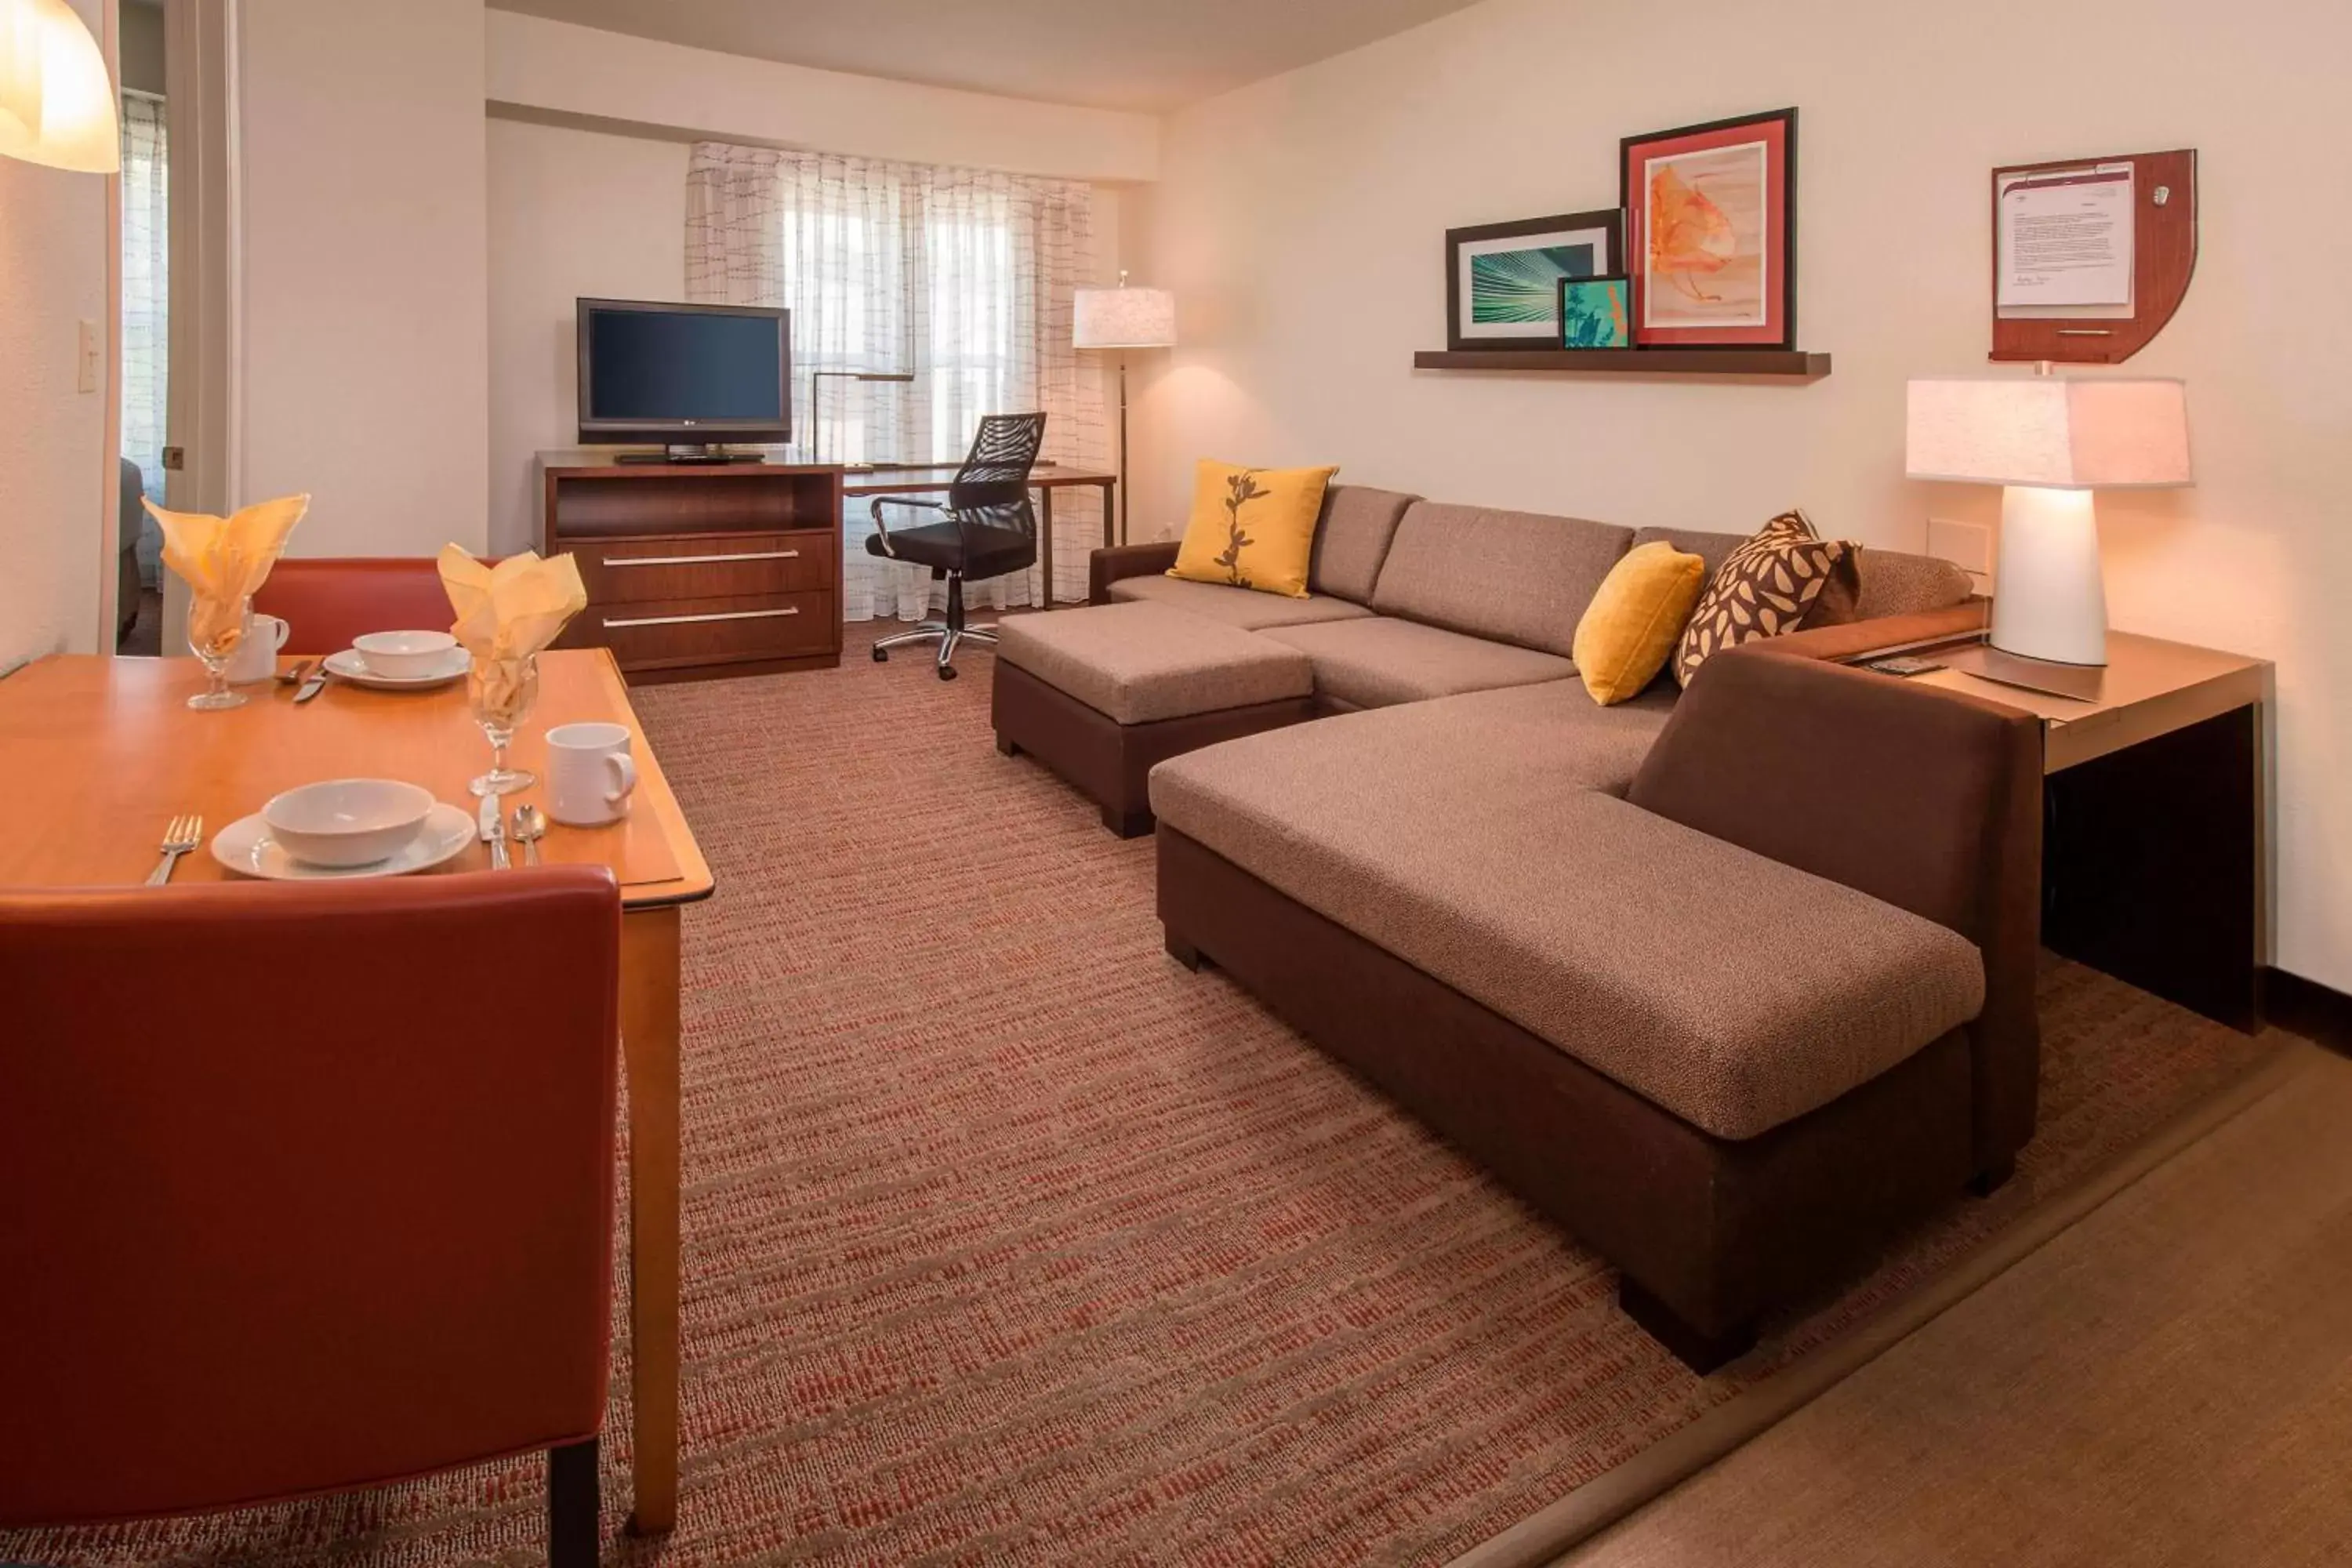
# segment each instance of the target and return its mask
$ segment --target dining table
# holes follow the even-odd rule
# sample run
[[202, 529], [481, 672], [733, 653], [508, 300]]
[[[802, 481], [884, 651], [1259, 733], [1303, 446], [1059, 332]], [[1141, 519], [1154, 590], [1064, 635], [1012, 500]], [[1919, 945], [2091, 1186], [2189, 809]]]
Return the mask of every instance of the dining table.
[[[185, 707], [207, 679], [198, 660], [55, 655], [0, 678], [0, 757], [11, 809], [0, 815], [0, 887], [89, 889], [142, 885], [173, 818], [200, 813], [206, 845], [179, 858], [173, 881], [221, 881], [236, 875], [209, 851], [212, 837], [289, 787], [342, 777], [390, 777], [414, 783], [475, 815], [467, 782], [488, 764], [490, 745], [471, 714], [464, 679], [430, 690], [375, 690], [335, 679], [312, 700], [297, 705], [294, 686], [272, 681], [247, 687], [245, 706], [210, 712]], [[545, 776], [545, 731], [560, 724], [604, 721], [628, 728], [639, 779], [628, 815], [610, 826], [551, 826], [539, 846], [547, 863], [607, 865], [614, 873], [623, 900], [620, 1012], [629, 1123], [633, 1526], [643, 1534], [670, 1530], [677, 1511], [679, 1435], [681, 910], [712, 894], [714, 879], [606, 649], [542, 652], [538, 700], [511, 743], [511, 764]], [[442, 872], [489, 869], [488, 847], [473, 841]], [[539, 798], [528, 788], [506, 804]]]

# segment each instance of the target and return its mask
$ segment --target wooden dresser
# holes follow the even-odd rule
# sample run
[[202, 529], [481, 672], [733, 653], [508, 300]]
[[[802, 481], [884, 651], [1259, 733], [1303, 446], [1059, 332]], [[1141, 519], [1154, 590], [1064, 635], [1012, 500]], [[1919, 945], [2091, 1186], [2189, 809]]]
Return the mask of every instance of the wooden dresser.
[[604, 453], [561, 451], [541, 453], [541, 553], [572, 553], [588, 593], [588, 607], [571, 623], [557, 647], [608, 647], [625, 673], [640, 680], [681, 679], [838, 665], [842, 647], [842, 529], [845, 471], [839, 467], [761, 462], [715, 466], [614, 463]]

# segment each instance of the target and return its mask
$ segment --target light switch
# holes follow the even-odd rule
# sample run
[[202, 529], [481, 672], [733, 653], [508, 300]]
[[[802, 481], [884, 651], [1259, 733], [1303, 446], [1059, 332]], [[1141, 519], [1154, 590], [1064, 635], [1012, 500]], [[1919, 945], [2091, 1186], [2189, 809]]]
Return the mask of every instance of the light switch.
[[94, 394], [100, 390], [101, 363], [100, 343], [97, 322], [89, 319], [82, 319], [79, 323], [78, 389], [82, 394]]

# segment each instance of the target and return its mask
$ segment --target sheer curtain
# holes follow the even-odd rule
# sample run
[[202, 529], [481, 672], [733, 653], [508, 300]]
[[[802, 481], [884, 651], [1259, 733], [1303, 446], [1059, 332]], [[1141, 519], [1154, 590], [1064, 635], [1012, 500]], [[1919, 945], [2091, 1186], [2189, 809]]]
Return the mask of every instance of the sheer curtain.
[[[168, 374], [168, 146], [164, 100], [145, 93], [126, 89], [121, 97], [122, 268], [121, 342], [122, 402], [121, 426], [121, 453], [140, 468], [146, 494], [160, 504], [163, 498], [163, 450], [165, 440]], [[150, 520], [142, 520], [139, 555], [142, 579], [153, 586], [158, 569], [160, 538]]]
[[[1087, 184], [990, 172], [706, 142], [695, 147], [688, 173], [687, 266], [689, 300], [785, 307], [793, 311], [797, 431], [819, 431], [814, 460], [879, 463], [950, 461], [964, 456], [982, 414], [1045, 411], [1048, 416], [1044, 456], [1068, 466], [1101, 467], [1108, 458], [1099, 374], [1072, 349], [1072, 291], [1095, 274], [1092, 194]], [[854, 501], [846, 517], [845, 615], [919, 618], [936, 595], [927, 574], [866, 555], [871, 512]], [[1068, 489], [1056, 496], [1056, 598], [1084, 598], [1087, 552], [1102, 537], [1099, 493]], [[972, 605], [1001, 606], [1035, 603], [1044, 589], [1034, 568], [970, 589]], [[810, 379], [814, 372], [914, 373], [913, 384]]]

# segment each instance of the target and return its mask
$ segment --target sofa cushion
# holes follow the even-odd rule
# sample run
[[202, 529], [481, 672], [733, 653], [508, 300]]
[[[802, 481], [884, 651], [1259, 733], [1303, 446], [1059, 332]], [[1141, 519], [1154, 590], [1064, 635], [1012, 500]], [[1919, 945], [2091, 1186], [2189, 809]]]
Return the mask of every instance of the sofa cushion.
[[1748, 1140], [1842, 1097], [1975, 1016], [1983, 1001], [1979, 950], [1956, 932], [1850, 889], [1723, 842], [1559, 774], [1543, 783], [1506, 768], [1517, 791], [1465, 787], [1476, 748], [1412, 748], [1383, 769], [1360, 763], [1350, 777], [1299, 768], [1300, 741], [1391, 714], [1342, 718], [1206, 749], [1162, 764], [1151, 774], [1151, 801], [1160, 821], [1705, 1131], [1726, 1140]]
[[1704, 586], [1706, 573], [1702, 558], [1659, 542], [1633, 547], [1611, 571], [1577, 626], [1573, 659], [1589, 695], [1604, 706], [1625, 701], [1641, 693], [1663, 669]]
[[1576, 669], [1570, 660], [1542, 652], [1467, 636], [1403, 619], [1377, 616], [1317, 625], [1274, 627], [1263, 635], [1303, 652], [1312, 662], [1317, 693], [1341, 705], [1370, 709], [1492, 689], [1571, 679]]
[[1377, 612], [1569, 658], [1579, 621], [1604, 576], [1633, 541], [1632, 530], [1575, 519], [1420, 501], [1405, 511], [1380, 575], [1370, 604]]
[[1419, 498], [1368, 487], [1333, 485], [1328, 489], [1316, 539], [1307, 587], [1316, 595], [1334, 595], [1360, 605], [1369, 604], [1403, 512]]
[[1857, 618], [1865, 619], [1925, 613], [1950, 608], [1964, 603], [1976, 593], [1976, 584], [1966, 570], [1948, 560], [1926, 555], [1864, 549], [1859, 559], [1860, 588]]
[[1164, 605], [1126, 603], [1008, 618], [1000, 625], [999, 657], [1120, 724], [1138, 724], [1307, 696], [1312, 677], [1305, 656], [1257, 636]]
[[1276, 470], [1203, 460], [1197, 465], [1192, 511], [1171, 576], [1298, 597], [1306, 597], [1313, 544], [1329, 479], [1337, 470], [1332, 467]]
[[[1799, 631], [1832, 581], [1851, 572], [1847, 545], [1821, 539], [1801, 511], [1776, 515], [1719, 566], [1692, 615], [1672, 665], [1676, 680], [1686, 687], [1709, 658], [1736, 646]], [[1851, 584], [1842, 591], [1846, 605], [1854, 601]]]
[[1218, 584], [1195, 583], [1156, 574], [1115, 580], [1109, 586], [1109, 595], [1118, 602], [1149, 602], [1176, 608], [1246, 630], [1370, 617], [1371, 612], [1343, 598], [1319, 595], [1306, 598], [1290, 598]]
[[[1854, 552], [1859, 591], [1855, 619], [1868, 619], [1947, 609], [1965, 602], [1976, 593], [1975, 584], [1964, 569], [1948, 561], [1928, 555], [1864, 546]], [[1703, 558], [1710, 579], [1731, 552], [1748, 542], [1746, 535], [1644, 527], [1634, 534], [1633, 546], [1660, 541]]]

